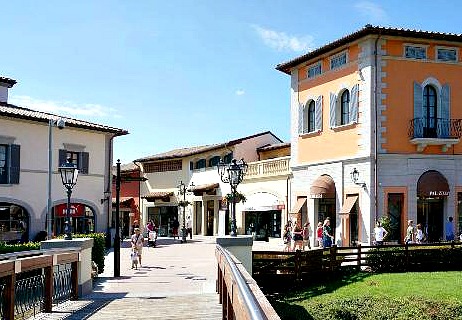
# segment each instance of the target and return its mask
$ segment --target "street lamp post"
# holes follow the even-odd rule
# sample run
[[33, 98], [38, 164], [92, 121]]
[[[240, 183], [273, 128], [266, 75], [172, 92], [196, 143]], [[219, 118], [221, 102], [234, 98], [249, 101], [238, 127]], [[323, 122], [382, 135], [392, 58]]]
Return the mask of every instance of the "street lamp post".
[[187, 243], [186, 227], [185, 222], [186, 224], [185, 218], [186, 220], [186, 208], [187, 204], [186, 199], [186, 194], [188, 190], [192, 190], [194, 188], [194, 184], [192, 181], [189, 188], [182, 182], [184, 181], [180, 181], [180, 183], [178, 186], [178, 194], [179, 196], [183, 196], [183, 200], [179, 202], [179, 206], [183, 207], [183, 211], [182, 236], [182, 242]]
[[231, 233], [230, 235], [234, 237], [237, 236], [236, 227], [236, 207], [237, 187], [242, 181], [247, 171], [248, 166], [244, 159], [239, 160], [233, 159], [230, 164], [225, 164], [221, 159], [217, 166], [218, 170], [218, 174], [220, 175], [221, 181], [225, 183], [229, 183], [231, 188], [232, 200], [231, 214], [232, 218], [231, 227]]
[[72, 234], [70, 218], [70, 200], [73, 188], [76, 184], [78, 175], [78, 170], [75, 164], [72, 163], [70, 158], [68, 158], [66, 163], [61, 164], [61, 165], [58, 169], [60, 173], [63, 184], [67, 191], [67, 207], [66, 212], [65, 231], [65, 235], [64, 240], [72, 240]]

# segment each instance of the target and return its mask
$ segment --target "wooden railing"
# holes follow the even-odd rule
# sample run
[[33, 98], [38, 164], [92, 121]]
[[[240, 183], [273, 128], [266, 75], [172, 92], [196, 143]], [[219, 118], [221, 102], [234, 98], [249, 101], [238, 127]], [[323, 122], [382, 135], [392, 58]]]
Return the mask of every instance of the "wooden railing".
[[[372, 254], [376, 258], [387, 263], [393, 259], [399, 264], [393, 271], [397, 271], [397, 267], [403, 272], [409, 271], [430, 270], [437, 268], [443, 270], [462, 270], [462, 264], [452, 261], [431, 260], [430, 250], [445, 250], [458, 249], [456, 254], [455, 261], [462, 261], [462, 243], [445, 243], [398, 245], [345, 247], [334, 247], [323, 249], [317, 249], [304, 252], [300, 251], [293, 252], [271, 251], [254, 251], [252, 261], [253, 278], [262, 287], [278, 286], [282, 283], [289, 284], [295, 281], [308, 281], [327, 276], [341, 269], [354, 267], [360, 269], [371, 268]], [[448, 251], [447, 256], [453, 256], [453, 251]]]
[[[36, 250], [0, 255], [0, 259], [1, 307], [0, 311], [1, 319], [15, 319], [15, 316], [23, 315], [38, 305], [40, 311], [47, 312], [51, 312], [53, 303], [57, 300], [78, 299], [78, 264], [80, 251], [76, 248], [70, 248], [66, 249]], [[63, 266], [69, 264], [71, 268], [63, 268], [64, 272], [57, 266]]]
[[246, 175], [245, 174], [244, 179], [250, 179], [266, 177], [270, 177], [282, 175], [286, 175], [290, 174], [290, 157], [280, 157], [282, 158], [271, 159], [248, 163], [248, 167]]
[[262, 292], [257, 284], [239, 261], [227, 250], [217, 244], [216, 255], [218, 266], [217, 291], [219, 295], [219, 300], [222, 306], [223, 319], [231, 320], [236, 319], [249, 320], [280, 319], [275, 311]]

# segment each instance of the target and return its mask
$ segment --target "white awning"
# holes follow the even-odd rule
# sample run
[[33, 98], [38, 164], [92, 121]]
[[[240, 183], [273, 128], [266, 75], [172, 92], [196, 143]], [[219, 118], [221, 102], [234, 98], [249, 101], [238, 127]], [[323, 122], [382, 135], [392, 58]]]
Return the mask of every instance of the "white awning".
[[248, 196], [246, 201], [243, 205], [244, 207], [243, 211], [263, 211], [278, 210], [277, 207], [279, 203], [278, 198], [272, 194], [265, 192], [259, 192]]

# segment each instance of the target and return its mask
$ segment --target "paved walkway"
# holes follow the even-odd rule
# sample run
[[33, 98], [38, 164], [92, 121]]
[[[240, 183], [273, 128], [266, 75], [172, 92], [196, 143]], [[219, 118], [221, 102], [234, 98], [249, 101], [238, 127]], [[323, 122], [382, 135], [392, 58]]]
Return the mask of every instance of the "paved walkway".
[[93, 292], [77, 301], [70, 301], [54, 307], [51, 314], [42, 313], [30, 319], [66, 319], [70, 320], [79, 319], [121, 319], [125, 320], [136, 319], [221, 319], [221, 306], [218, 302], [219, 297], [216, 292], [217, 264], [215, 256], [216, 237], [196, 236], [184, 244], [170, 238], [158, 238], [156, 248], [148, 247], [143, 248], [142, 265], [137, 270], [131, 269], [130, 256], [130, 241], [124, 241], [121, 250], [121, 277], [113, 279], [113, 251], [106, 256], [104, 273], [99, 276], [95, 283]]

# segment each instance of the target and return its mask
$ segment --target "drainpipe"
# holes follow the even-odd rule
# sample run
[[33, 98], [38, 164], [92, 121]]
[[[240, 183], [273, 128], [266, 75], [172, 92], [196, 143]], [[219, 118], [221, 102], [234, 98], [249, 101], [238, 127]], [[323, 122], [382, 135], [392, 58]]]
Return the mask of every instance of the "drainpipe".
[[[141, 220], [141, 214], [142, 216], [141, 209], [141, 173], [141, 169], [140, 165], [133, 161], [133, 164], [138, 167], [139, 176], [138, 177], [138, 206], [139, 220]], [[145, 222], [144, 220], [144, 224], [146, 225], [148, 219], [147, 218]]]
[[374, 95], [375, 117], [375, 135], [374, 158], [374, 201], [375, 219], [375, 223], [378, 219], [378, 159], [377, 161], [378, 152], [379, 134], [378, 129], [379, 125], [378, 120], [379, 119], [378, 114], [378, 79], [379, 75], [378, 68], [378, 42], [381, 36], [380, 30], [376, 39], [375, 39], [374, 62]]

